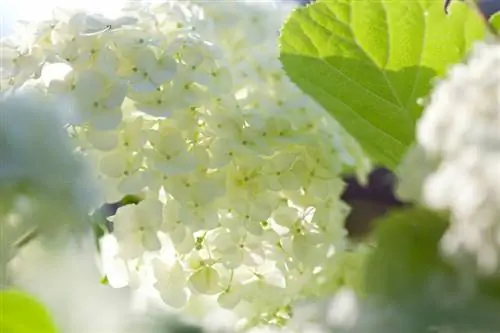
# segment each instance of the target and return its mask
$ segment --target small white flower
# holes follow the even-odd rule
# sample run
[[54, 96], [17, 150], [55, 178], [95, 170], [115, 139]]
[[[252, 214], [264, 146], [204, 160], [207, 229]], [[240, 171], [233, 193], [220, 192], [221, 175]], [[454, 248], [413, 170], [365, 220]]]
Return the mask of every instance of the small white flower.
[[163, 54], [158, 57], [155, 54], [152, 49], [145, 47], [136, 50], [126, 58], [131, 62], [128, 78], [131, 88], [136, 92], [142, 93], [153, 92], [161, 85], [173, 79], [177, 70], [177, 64], [175, 60], [167, 54]]
[[[69, 73], [63, 81], [54, 80], [50, 82], [49, 91], [57, 97], [65, 97], [68, 101], [76, 110], [77, 114], [83, 122], [90, 122], [97, 130], [111, 130], [117, 127], [122, 119], [121, 106], [127, 93], [126, 86], [121, 82], [114, 82], [100, 72], [90, 70], [77, 73], [73, 72]], [[78, 119], [75, 123], [78, 124]]]
[[220, 293], [222, 288], [219, 283], [219, 274], [215, 268], [208, 266], [203, 266], [194, 272], [189, 278], [189, 283], [191, 288], [198, 293], [203, 294], [211, 295]]
[[235, 269], [236, 268], [243, 264], [251, 266], [257, 266], [263, 264], [265, 259], [265, 255], [263, 249], [261, 237], [256, 237], [249, 234], [243, 228], [238, 234], [237, 230], [230, 229], [232, 230], [225, 230], [218, 234], [212, 243], [215, 249], [220, 255], [222, 260], [226, 267]]
[[158, 170], [168, 176], [173, 176], [178, 174], [187, 173], [195, 169], [196, 157], [188, 151], [188, 146], [181, 134], [175, 130], [170, 130], [167, 128], [163, 133], [155, 131], [150, 131], [149, 140], [153, 148], [154, 149], [147, 153], [150, 163]]
[[189, 293], [186, 287], [187, 285], [187, 275], [184, 269], [179, 262], [175, 262], [173, 266], [169, 267], [163, 262], [156, 260], [153, 264], [157, 281], [155, 284], [156, 289], [160, 292], [160, 296], [166, 304], [176, 308], [181, 308], [185, 306], [189, 299]]
[[0, 48], [2, 52], [2, 60], [0, 66], [0, 92], [11, 88], [15, 88], [19, 87], [28, 80], [32, 78], [38, 78], [41, 73], [42, 65], [44, 61], [44, 57], [34, 50], [24, 50], [7, 39], [0, 41]]
[[160, 250], [161, 246], [157, 233], [162, 222], [162, 210], [161, 203], [154, 199], [146, 199], [138, 204], [123, 206], [118, 209], [116, 214], [112, 219], [114, 229], [114, 233], [119, 243], [119, 253], [122, 258], [129, 259], [139, 258], [145, 251], [156, 251]]

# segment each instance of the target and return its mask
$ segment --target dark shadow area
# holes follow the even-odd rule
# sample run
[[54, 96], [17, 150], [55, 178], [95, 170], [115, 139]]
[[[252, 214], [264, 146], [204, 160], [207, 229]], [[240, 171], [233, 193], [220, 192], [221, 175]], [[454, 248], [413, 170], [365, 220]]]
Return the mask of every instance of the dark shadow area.
[[497, 12], [500, 11], [500, 0], [480, 0], [478, 4], [479, 7], [485, 16], [486, 17], [488, 18]]
[[375, 226], [374, 221], [385, 214], [390, 210], [395, 208], [399, 208], [410, 205], [399, 200], [395, 195], [394, 190], [396, 183], [396, 176], [389, 170], [382, 168], [377, 168], [370, 174], [367, 186], [362, 185], [352, 176], [344, 176], [347, 186], [342, 196], [342, 200], [349, 204], [351, 208], [350, 214], [346, 220], [346, 228], [351, 239], [358, 240], [362, 239], [370, 233]]

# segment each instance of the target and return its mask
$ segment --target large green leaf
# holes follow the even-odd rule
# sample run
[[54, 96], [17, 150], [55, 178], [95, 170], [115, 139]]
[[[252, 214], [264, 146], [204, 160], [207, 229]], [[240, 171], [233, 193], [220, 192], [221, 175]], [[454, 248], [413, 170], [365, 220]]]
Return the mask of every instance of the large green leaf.
[[406, 208], [400, 210], [396, 210], [378, 220], [374, 236], [376, 243], [376, 248], [368, 257], [365, 271], [366, 275], [364, 290], [369, 294], [381, 295], [390, 299], [396, 299], [410, 297], [421, 291], [433, 273], [438, 272], [450, 272], [450, 268], [442, 259], [439, 252], [439, 242], [447, 227], [447, 221], [435, 213], [421, 208]]
[[7, 290], [5, 291], [0, 291], [0, 332], [5, 333], [56, 333], [57, 331], [47, 310], [37, 301], [30, 296], [19, 291], [11, 290]]
[[362, 0], [339, 0], [335, 1], [321, 1], [295, 11], [284, 25], [281, 36], [281, 60], [288, 75], [302, 90], [312, 96], [354, 136], [375, 161], [390, 168], [394, 168], [414, 138], [414, 126], [423, 109], [417, 103], [418, 99], [428, 94], [434, 77], [444, 74], [450, 65], [461, 61], [473, 42], [485, 37], [485, 24], [478, 15], [461, 2], [454, 2], [447, 17], [444, 13], [442, 1], [430, 0], [396, 0], [384, 1]]

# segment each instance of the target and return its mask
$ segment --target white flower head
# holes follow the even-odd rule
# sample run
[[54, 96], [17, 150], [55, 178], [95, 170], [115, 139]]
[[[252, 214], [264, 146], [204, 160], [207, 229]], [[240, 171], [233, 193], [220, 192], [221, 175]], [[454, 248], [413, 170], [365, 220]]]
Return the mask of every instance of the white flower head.
[[[169, 1], [164, 3], [134, 2], [119, 16], [111, 18], [76, 10], [38, 26], [41, 32], [32, 39], [46, 62], [63, 63], [71, 69], [63, 79], [52, 79], [43, 73], [40, 88], [54, 98], [71, 101], [79, 117], [67, 118], [79, 151], [90, 160], [104, 189], [102, 203], [118, 201], [125, 195], [137, 195], [145, 199], [140, 203], [119, 208], [112, 220], [118, 249], [106, 266], [122, 259], [127, 267], [154, 274], [152, 281], [130, 270], [129, 283], [155, 290], [166, 305], [189, 313], [201, 299], [212, 298], [214, 305], [230, 309], [250, 326], [265, 323], [284, 325], [290, 318], [290, 307], [293, 302], [320, 293], [325, 284], [315, 283], [331, 275], [326, 268], [336, 257], [329, 252], [343, 250], [344, 205], [340, 199], [342, 184], [340, 171], [354, 167], [361, 177], [368, 172], [369, 164], [360, 147], [322, 108], [287, 79], [278, 59], [277, 37], [284, 18], [296, 4], [278, 2], [232, 1], [224, 4], [206, 1]], [[10, 74], [23, 83], [25, 75], [12, 70]]]
[[[417, 133], [418, 147], [411, 150], [403, 167], [403, 180], [400, 191], [413, 199], [420, 199], [432, 208], [449, 211], [451, 215], [451, 224], [442, 242], [444, 253], [458, 259], [465, 254], [467, 258], [473, 258], [482, 273], [492, 273], [500, 269], [500, 226], [499, 222], [500, 185], [500, 44], [491, 42], [477, 43], [466, 63], [457, 65], [450, 70], [448, 77], [437, 84], [432, 94], [430, 102], [418, 124]], [[413, 178], [417, 169], [418, 177]]]

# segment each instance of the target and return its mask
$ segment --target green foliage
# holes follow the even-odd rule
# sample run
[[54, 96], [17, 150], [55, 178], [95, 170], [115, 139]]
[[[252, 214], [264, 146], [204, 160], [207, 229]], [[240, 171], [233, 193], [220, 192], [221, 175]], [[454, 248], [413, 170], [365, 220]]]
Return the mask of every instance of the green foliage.
[[142, 198], [138, 196], [134, 195], [127, 195], [121, 200], [120, 205], [121, 206], [123, 206], [131, 204], [137, 204], [142, 201]]
[[[408, 208], [394, 211], [376, 221], [377, 227], [374, 234], [375, 249], [369, 254], [364, 268], [365, 276], [362, 290], [369, 294], [376, 295], [393, 300], [413, 297], [415, 293], [421, 292], [433, 277], [440, 276], [456, 282], [460, 279], [463, 270], [469, 271], [466, 267], [455, 266], [443, 258], [439, 250], [439, 243], [448, 226], [447, 219], [435, 212], [419, 208]], [[490, 298], [500, 301], [500, 278], [496, 276], [475, 276], [470, 269], [469, 279], [474, 279], [472, 283], [476, 286], [478, 294], [486, 295]]]
[[436, 273], [451, 273], [451, 268], [441, 259], [438, 248], [439, 242], [447, 226], [447, 222], [439, 216], [432, 212], [417, 208], [411, 208], [393, 212], [379, 220], [374, 235], [376, 247], [367, 260], [365, 289], [368, 294], [381, 295], [390, 299], [396, 299], [408, 297], [422, 289], [427, 282], [430, 276]]
[[57, 330], [47, 310], [36, 300], [30, 296], [22, 292], [14, 290], [6, 290], [4, 291], [0, 291], [0, 332], [5, 333], [56, 333]]
[[500, 32], [500, 13], [497, 12], [489, 18], [489, 22], [490, 24], [496, 32]]
[[302, 90], [312, 96], [354, 136], [374, 161], [392, 169], [396, 166], [414, 137], [414, 125], [423, 110], [416, 100], [429, 94], [433, 78], [444, 74], [450, 65], [461, 61], [473, 42], [484, 38], [486, 29], [484, 23], [476, 12], [469, 10], [465, 4], [455, 1], [450, 9], [450, 15], [445, 16], [442, 1], [424, 0], [411, 1], [405, 0], [379, 1], [362, 0], [341, 0], [337, 1], [320, 1], [304, 8], [297, 9], [283, 26], [281, 38], [281, 60], [288, 75]]
[[431, 327], [449, 328], [449, 332], [463, 333], [480, 332], [497, 332], [500, 325], [498, 310], [500, 306], [500, 281], [498, 277], [482, 277], [474, 275], [474, 270], [461, 266], [455, 266], [443, 258], [439, 250], [439, 243], [448, 225], [447, 218], [436, 213], [420, 208], [408, 208], [403, 210], [395, 211], [378, 220], [374, 236], [376, 247], [368, 257], [365, 269], [364, 291], [365, 307], [358, 323], [349, 333], [397, 332], [412, 333], [430, 332]]

